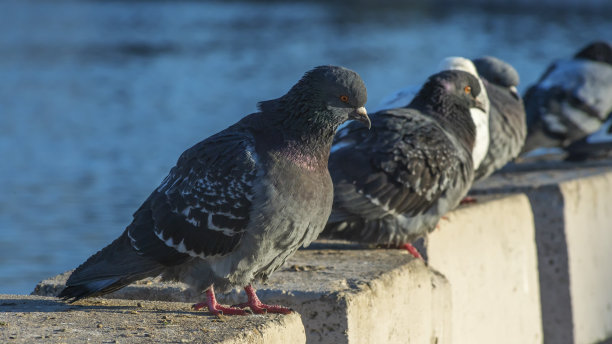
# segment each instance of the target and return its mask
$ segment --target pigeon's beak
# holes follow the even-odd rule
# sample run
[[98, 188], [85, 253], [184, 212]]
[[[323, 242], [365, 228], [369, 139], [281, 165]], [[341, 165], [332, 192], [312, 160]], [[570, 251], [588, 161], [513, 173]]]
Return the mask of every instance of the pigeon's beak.
[[474, 107], [481, 110], [486, 113], [486, 109], [485, 105], [480, 101], [481, 100], [475, 99], [475, 103]]
[[369, 130], [371, 127], [371, 123], [370, 119], [367, 114], [365, 107], [360, 107], [349, 113], [349, 119], [357, 120], [358, 121], [364, 124]]

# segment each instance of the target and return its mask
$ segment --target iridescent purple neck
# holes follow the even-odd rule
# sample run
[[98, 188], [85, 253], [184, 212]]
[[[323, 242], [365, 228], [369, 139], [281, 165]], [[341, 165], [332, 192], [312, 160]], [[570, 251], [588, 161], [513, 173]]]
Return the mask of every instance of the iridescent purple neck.
[[329, 157], [330, 148], [331, 144], [327, 145], [321, 150], [317, 151], [307, 149], [308, 145], [304, 146], [301, 142], [291, 141], [283, 148], [278, 153], [287, 160], [302, 168], [310, 171], [327, 170], [327, 164]]

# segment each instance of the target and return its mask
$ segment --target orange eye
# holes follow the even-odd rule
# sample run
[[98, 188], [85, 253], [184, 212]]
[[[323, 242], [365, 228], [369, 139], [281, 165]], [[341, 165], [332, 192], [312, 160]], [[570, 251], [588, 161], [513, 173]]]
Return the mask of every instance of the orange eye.
[[465, 86], [464, 91], [466, 94], [470, 94], [471, 92], [471, 87], [469, 86]]
[[343, 102], [347, 103], [349, 101], [349, 97], [345, 95], [341, 95], [343, 96], [340, 96], [340, 100]]

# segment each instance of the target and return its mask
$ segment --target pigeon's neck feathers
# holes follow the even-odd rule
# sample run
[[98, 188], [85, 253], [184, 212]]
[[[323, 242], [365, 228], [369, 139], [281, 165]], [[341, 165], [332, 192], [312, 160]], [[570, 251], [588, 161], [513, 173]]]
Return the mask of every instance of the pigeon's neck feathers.
[[458, 139], [463, 143], [471, 153], [475, 145], [476, 128], [471, 116], [469, 105], [460, 99], [447, 94], [441, 89], [435, 89], [426, 92], [422, 91], [418, 93], [408, 107], [417, 109], [425, 114], [434, 118], [448, 131], [453, 132]]
[[[313, 109], [298, 102], [292, 102], [284, 97], [278, 99], [261, 102], [258, 105], [261, 114], [264, 137], [268, 147], [282, 156], [309, 169], [327, 169], [327, 164], [334, 135], [340, 123], [334, 122], [332, 112], [324, 108]], [[271, 132], [271, 128], [279, 128]]]

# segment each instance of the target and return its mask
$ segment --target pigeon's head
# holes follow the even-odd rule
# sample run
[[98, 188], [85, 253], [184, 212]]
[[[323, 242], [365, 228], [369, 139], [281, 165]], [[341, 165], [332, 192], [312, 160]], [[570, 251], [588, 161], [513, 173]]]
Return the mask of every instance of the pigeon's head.
[[488, 128], [488, 119], [490, 108], [490, 103], [486, 89], [483, 82], [480, 77], [479, 72], [476, 67], [474, 63], [469, 59], [457, 56], [454, 56], [445, 58], [439, 65], [440, 70], [457, 70], [466, 72], [476, 77], [479, 83], [480, 88], [480, 92], [477, 99], [483, 106], [483, 111], [479, 114], [480, 118], [479, 121], [482, 121], [484, 125]]
[[364, 106], [367, 100], [367, 92], [364, 82], [356, 72], [346, 68], [335, 66], [319, 66], [305, 73], [302, 79], [282, 98], [292, 107], [286, 110], [295, 110], [299, 116], [313, 116], [307, 120], [313, 122], [327, 122], [336, 127], [348, 120], [357, 120], [370, 128], [370, 120]]
[[578, 52], [573, 58], [580, 59], [584, 59], [599, 62], [606, 63], [612, 66], [612, 44], [604, 41], [596, 41], [591, 43]]
[[439, 65], [439, 70], [461, 70], [469, 73], [476, 76], [478, 75], [476, 68], [471, 60], [462, 57], [456, 56], [450, 56], [452, 57], [447, 57], [443, 59]]
[[508, 63], [495, 57], [489, 56], [486, 56], [472, 60], [474, 63], [480, 76], [493, 83], [503, 87], [514, 88], [518, 85], [520, 80], [518, 72]]
[[435, 109], [439, 109], [444, 113], [450, 114], [447, 107], [461, 107], [465, 109], [478, 108], [485, 112], [485, 106], [478, 99], [481, 89], [478, 79], [467, 72], [456, 70], [449, 70], [440, 72], [429, 77], [429, 78], [415, 99], [426, 104]]

